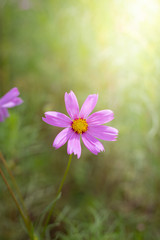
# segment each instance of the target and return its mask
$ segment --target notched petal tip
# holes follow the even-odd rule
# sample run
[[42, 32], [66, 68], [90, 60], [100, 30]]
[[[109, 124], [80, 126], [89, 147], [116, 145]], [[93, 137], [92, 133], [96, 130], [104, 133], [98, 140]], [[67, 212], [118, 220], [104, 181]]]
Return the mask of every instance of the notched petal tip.
[[82, 133], [82, 140], [84, 144], [89, 150], [90, 151], [94, 154], [96, 155], [100, 152], [105, 150], [103, 144], [98, 140], [94, 137], [88, 133], [84, 133], [83, 135]]
[[96, 105], [98, 100], [98, 94], [91, 94], [93, 95], [89, 95], [84, 102], [81, 108], [79, 116], [83, 118], [87, 118], [90, 113], [92, 112]]
[[67, 152], [69, 155], [73, 153], [75, 156], [76, 154], [78, 159], [79, 159], [81, 155], [81, 146], [80, 139], [80, 135], [75, 133], [72, 133], [72, 134], [68, 141], [67, 148]]
[[49, 124], [47, 120], [47, 118], [43, 117], [42, 116], [42, 121], [43, 121], [48, 124]]
[[67, 93], [67, 95], [71, 94], [75, 94], [74, 93], [71, 89], [69, 93], [67, 92], [65, 92], [65, 96]]
[[69, 94], [74, 94], [74, 93], [71, 89]]
[[77, 118], [79, 115], [79, 106], [77, 98], [73, 91], [71, 89], [70, 93], [65, 92], [67, 93], [65, 93], [65, 97], [64, 97], [66, 109], [70, 117], [73, 119]]

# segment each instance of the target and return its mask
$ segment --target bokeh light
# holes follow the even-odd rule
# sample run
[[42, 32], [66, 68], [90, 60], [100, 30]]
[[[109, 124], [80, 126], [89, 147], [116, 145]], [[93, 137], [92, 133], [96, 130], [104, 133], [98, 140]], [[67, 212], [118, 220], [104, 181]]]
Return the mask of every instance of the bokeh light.
[[[132, 239], [159, 240], [160, 236], [159, 224], [160, 218], [160, 204], [159, 200], [160, 178], [160, 152], [159, 148], [160, 140], [160, 93], [160, 0], [115, 0], [111, 1], [81, 0], [77, 1], [47, 0], [1, 0], [0, 5], [0, 96], [16, 85], [19, 89], [25, 104], [12, 110], [10, 118], [4, 123], [0, 125], [0, 149], [5, 156], [11, 169], [16, 177], [25, 198], [26, 204], [31, 216], [36, 219], [41, 211], [53, 198], [66, 164], [66, 146], [58, 150], [52, 149], [52, 143], [54, 138], [60, 130], [43, 123], [41, 119], [44, 112], [53, 110], [66, 113], [64, 102], [64, 93], [73, 90], [77, 96], [81, 105], [89, 94], [98, 93], [99, 99], [95, 110], [106, 109], [112, 109], [115, 114], [115, 120], [109, 124], [119, 129], [119, 137], [117, 142], [104, 142], [106, 152], [95, 156], [83, 147], [81, 160], [74, 159], [68, 179], [64, 188], [63, 196], [58, 206], [60, 214], [58, 219], [61, 223], [61, 228], [52, 232], [52, 240], [58, 232], [62, 233], [67, 229], [67, 234], [59, 239], [66, 240], [71, 238], [73, 231], [75, 234], [73, 239], [127, 240]], [[15, 208], [6, 192], [4, 185], [0, 179], [0, 212], [3, 220], [0, 224], [0, 239], [25, 239], [23, 229], [21, 229]], [[98, 231], [100, 236], [95, 237]]]

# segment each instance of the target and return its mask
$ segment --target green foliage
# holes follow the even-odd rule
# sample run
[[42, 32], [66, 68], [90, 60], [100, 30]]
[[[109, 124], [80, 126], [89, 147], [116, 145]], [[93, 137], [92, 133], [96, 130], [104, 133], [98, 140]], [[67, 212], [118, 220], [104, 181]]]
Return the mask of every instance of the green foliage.
[[[160, 114], [160, 86], [159, 82], [160, 74], [160, 40], [159, 15], [160, 3], [155, 0], [148, 2], [135, 0], [109, 1], [103, 0], [99, 1], [81, 0], [77, 1], [25, 0], [1, 0], [0, 8], [0, 97], [11, 88], [17, 85], [24, 101], [22, 105], [9, 110], [10, 116], [4, 123], [0, 123], [0, 149], [3, 153], [16, 179], [25, 199], [25, 203], [34, 224], [39, 219], [41, 210], [46, 208], [55, 197], [56, 190], [63, 175], [67, 159], [66, 145], [58, 150], [52, 148], [53, 140], [60, 129], [45, 124], [41, 119], [45, 111], [52, 110], [66, 113], [64, 102], [64, 92], [74, 90], [81, 105], [89, 93], [99, 93], [99, 99], [95, 110], [112, 109], [115, 114], [115, 120], [108, 124], [119, 129], [119, 137], [117, 142], [103, 142], [106, 150], [105, 152], [95, 156], [82, 146], [82, 156], [79, 160], [73, 159], [68, 178], [62, 192], [62, 197], [57, 205], [57, 211], [53, 217], [48, 232], [48, 239], [77, 240], [81, 239], [112, 240], [128, 240], [132, 239], [141, 240], [160, 240], [160, 230], [159, 226], [160, 216], [159, 192], [160, 186], [160, 152], [159, 148], [160, 138], [159, 124]], [[3, 220], [0, 224], [0, 239], [4, 240], [13, 239], [19, 240], [27, 238], [22, 227], [15, 207], [11, 200], [3, 183], [0, 178], [0, 215]]]

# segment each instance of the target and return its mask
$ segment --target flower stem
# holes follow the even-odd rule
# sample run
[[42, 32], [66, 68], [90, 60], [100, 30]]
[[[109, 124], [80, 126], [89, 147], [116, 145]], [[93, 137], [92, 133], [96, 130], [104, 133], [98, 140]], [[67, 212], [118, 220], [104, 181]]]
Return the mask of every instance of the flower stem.
[[[61, 191], [65, 181], [67, 174], [69, 170], [72, 158], [72, 154], [68, 156], [70, 157], [69, 158], [67, 166], [65, 172], [61, 181], [60, 185], [56, 194], [56, 198], [58, 197]], [[44, 225], [44, 227], [42, 235], [44, 237], [46, 230], [48, 224], [52, 215], [56, 202], [54, 202], [49, 212], [45, 222]]]
[[21, 215], [27, 229], [31, 240], [35, 239], [33, 237], [33, 233], [32, 226], [31, 226], [29, 221], [27, 217], [25, 217], [25, 216], [15, 196], [15, 195], [12, 190], [5, 176], [4, 175], [2, 170], [1, 169], [0, 167], [0, 173], [3, 179], [3, 180], [7, 187], [9, 192], [15, 203]]
[[18, 196], [23, 208], [23, 210], [26, 216], [28, 216], [27, 211], [27, 210], [24, 203], [23, 198], [20, 191], [15, 179], [10, 169], [9, 168], [7, 163], [1, 152], [0, 153], [0, 158], [8, 173], [11, 179], [16, 191]]

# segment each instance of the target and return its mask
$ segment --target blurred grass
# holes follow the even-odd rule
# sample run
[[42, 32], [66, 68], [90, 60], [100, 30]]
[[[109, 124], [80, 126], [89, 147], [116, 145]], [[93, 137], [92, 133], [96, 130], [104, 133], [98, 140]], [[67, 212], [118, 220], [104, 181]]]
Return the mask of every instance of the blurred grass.
[[[106, 151], [97, 156], [93, 155], [83, 146], [81, 160], [73, 159], [69, 176], [63, 190], [63, 195], [58, 205], [60, 213], [53, 221], [61, 224], [59, 228], [54, 227], [51, 231], [51, 235], [60, 239], [115, 239], [159, 240], [160, 236], [160, 203], [159, 199], [160, 181], [160, 152], [159, 148], [160, 138], [159, 128], [160, 102], [160, 80], [160, 30], [159, 26], [160, 16], [160, 2], [155, 0], [151, 1], [143, 0], [100, 1], [78, 0], [61, 1], [1, 0], [0, 5], [0, 96], [16, 85], [19, 89], [25, 104], [10, 110], [10, 117], [5, 122], [0, 124], [0, 147], [19, 184], [25, 198], [25, 203], [34, 222], [42, 210], [54, 198], [56, 190], [65, 169], [67, 158], [65, 146], [56, 151], [52, 148], [52, 141], [60, 129], [47, 125], [41, 121], [44, 111], [53, 110], [66, 113], [64, 102], [64, 93], [71, 90], [75, 91], [81, 106], [88, 94], [99, 93], [99, 101], [94, 111], [109, 108], [115, 112], [115, 120], [109, 124], [119, 129], [120, 134], [117, 143], [104, 142]], [[15, 207], [10, 198], [2, 181], [0, 179], [0, 215], [3, 220], [0, 224], [0, 239], [27, 239]]]

